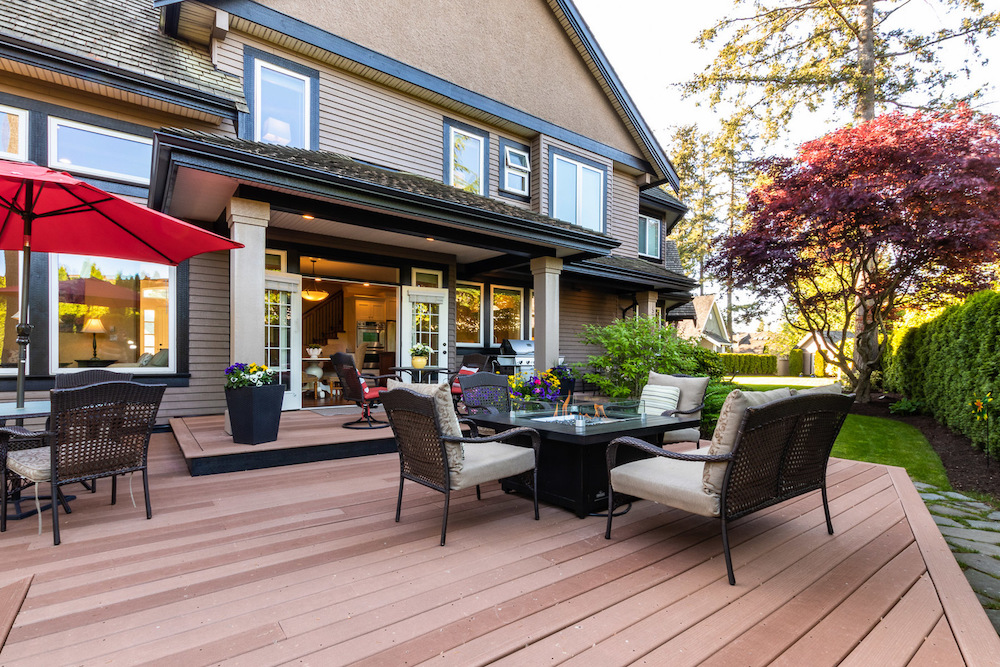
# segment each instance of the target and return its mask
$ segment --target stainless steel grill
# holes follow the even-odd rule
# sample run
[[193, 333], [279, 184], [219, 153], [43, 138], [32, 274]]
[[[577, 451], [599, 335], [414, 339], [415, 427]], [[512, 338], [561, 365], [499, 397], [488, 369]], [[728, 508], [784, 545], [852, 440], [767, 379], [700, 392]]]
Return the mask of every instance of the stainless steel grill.
[[504, 339], [501, 344], [500, 354], [496, 357], [500, 372], [507, 374], [512, 374], [518, 372], [532, 372], [534, 368], [534, 340]]

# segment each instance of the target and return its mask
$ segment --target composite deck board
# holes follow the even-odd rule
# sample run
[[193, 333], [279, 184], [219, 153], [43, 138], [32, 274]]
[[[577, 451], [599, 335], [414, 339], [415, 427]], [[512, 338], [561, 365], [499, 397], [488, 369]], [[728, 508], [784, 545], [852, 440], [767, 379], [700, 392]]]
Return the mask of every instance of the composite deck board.
[[[642, 502], [614, 521], [613, 540], [604, 540], [604, 518], [585, 518], [542, 504], [540, 522], [532, 521], [530, 500], [485, 484], [481, 502], [472, 489], [453, 494], [447, 547], [438, 546], [443, 495], [407, 482], [401, 523], [394, 523], [399, 458], [381, 455], [191, 478], [173, 436], [157, 433], [150, 451], [153, 520], [145, 521], [141, 484], [133, 485], [138, 507], [132, 508], [127, 480], [120, 481], [117, 506], [109, 506], [110, 482], [102, 481], [96, 494], [76, 490], [72, 515], [59, 515], [63, 544], [53, 548], [48, 514], [40, 536], [33, 521], [11, 521], [0, 539], [0, 593], [20, 583], [24, 598], [0, 654], [0, 664], [316, 664], [625, 664], [639, 659], [674, 664], [834, 664], [845, 658], [871, 664], [985, 664], [1000, 651], [1000, 640], [980, 637], [990, 625], [980, 609], [960, 609], [964, 592], [942, 591], [938, 580], [967, 586], [956, 564], [939, 558], [947, 549], [909, 482], [884, 466], [832, 460], [828, 479], [835, 534], [827, 535], [818, 493], [805, 495], [733, 523], [731, 541], [738, 586], [727, 585], [717, 521]], [[956, 635], [969, 637], [962, 653]]]

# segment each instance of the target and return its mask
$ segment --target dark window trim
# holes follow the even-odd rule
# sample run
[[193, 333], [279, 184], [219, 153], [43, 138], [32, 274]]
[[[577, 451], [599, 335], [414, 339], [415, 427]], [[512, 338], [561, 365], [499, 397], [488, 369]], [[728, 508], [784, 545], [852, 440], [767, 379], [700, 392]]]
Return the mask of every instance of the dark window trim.
[[490, 189], [489, 169], [490, 147], [490, 134], [487, 130], [447, 117], [443, 117], [443, 153], [442, 157], [443, 173], [443, 182], [451, 186], [452, 167], [450, 158], [451, 154], [451, 129], [454, 128], [479, 137], [483, 140], [483, 153], [481, 167], [483, 171], [483, 186], [481, 196], [489, 197]]
[[499, 153], [498, 158], [499, 176], [498, 191], [500, 196], [510, 199], [527, 203], [531, 202], [531, 173], [538, 165], [532, 165], [528, 174], [528, 194], [524, 195], [508, 191], [504, 189], [506, 184], [506, 148], [510, 147], [523, 152], [527, 154], [529, 158], [529, 165], [532, 160], [532, 154], [530, 146], [499, 136]]
[[[602, 172], [604, 185], [601, 216], [602, 228], [597, 232], [607, 233], [608, 225], [610, 184], [607, 166], [591, 159], [579, 155], [552, 145], [548, 147], [548, 216], [554, 218], [554, 199], [553, 195], [555, 182], [554, 173], [554, 157], [559, 156], [589, 166]], [[577, 223], [569, 223], [584, 229], [589, 229]]]
[[244, 94], [249, 112], [239, 114], [238, 133], [239, 138], [250, 141], [255, 141], [254, 113], [255, 105], [255, 64], [257, 60], [289, 70], [310, 79], [310, 92], [309, 129], [310, 139], [308, 149], [319, 150], [319, 74], [318, 70], [307, 67], [299, 63], [249, 46], [244, 46]]

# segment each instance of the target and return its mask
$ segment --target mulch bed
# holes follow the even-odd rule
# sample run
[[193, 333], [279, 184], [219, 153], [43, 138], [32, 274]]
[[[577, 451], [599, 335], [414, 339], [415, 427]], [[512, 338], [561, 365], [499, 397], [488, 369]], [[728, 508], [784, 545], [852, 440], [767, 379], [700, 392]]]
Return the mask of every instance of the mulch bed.
[[984, 454], [972, 446], [969, 438], [953, 431], [939, 423], [934, 418], [923, 415], [894, 415], [889, 410], [889, 406], [901, 398], [893, 394], [873, 394], [871, 402], [867, 404], [854, 403], [851, 412], [855, 414], [893, 419], [909, 424], [921, 431], [940, 458], [946, 470], [949, 481], [956, 491], [979, 491], [1000, 500], [1000, 462], [990, 461], [988, 467]]

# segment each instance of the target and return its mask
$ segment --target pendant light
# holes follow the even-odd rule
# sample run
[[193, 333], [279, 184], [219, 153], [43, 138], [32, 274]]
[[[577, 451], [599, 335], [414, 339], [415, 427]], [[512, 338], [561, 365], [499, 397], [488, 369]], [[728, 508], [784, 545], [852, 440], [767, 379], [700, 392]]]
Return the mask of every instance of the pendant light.
[[[323, 300], [329, 296], [328, 292], [317, 287], [312, 289], [302, 290], [301, 295], [302, 298], [308, 301], [317, 302]], [[313, 264], [312, 275], [314, 281], [318, 283], [322, 280], [316, 276], [315, 265], [317, 260], [313, 258], [311, 260]]]

